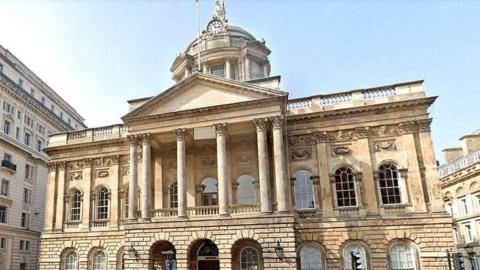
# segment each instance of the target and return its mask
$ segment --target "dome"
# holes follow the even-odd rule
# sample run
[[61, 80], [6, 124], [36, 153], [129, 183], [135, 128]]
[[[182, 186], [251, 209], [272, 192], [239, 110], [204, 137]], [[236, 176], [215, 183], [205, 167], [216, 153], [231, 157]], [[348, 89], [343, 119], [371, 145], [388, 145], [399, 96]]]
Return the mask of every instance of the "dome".
[[179, 81], [187, 77], [196, 72], [200, 72], [234, 80], [247, 81], [268, 77], [270, 72], [270, 63], [268, 57], [270, 51], [265, 45], [263, 38], [260, 42], [250, 33], [241, 27], [235, 25], [231, 25], [225, 17], [226, 12], [223, 1], [216, 1], [216, 5], [213, 13], [213, 17], [208, 23], [200, 35], [200, 41], [197, 36], [187, 47], [184, 52], [179, 54], [175, 59], [171, 67], [172, 77], [175, 81]]
[[[201, 37], [201, 41], [206, 41], [207, 45], [211, 46], [201, 46], [200, 49], [202, 51], [208, 49], [213, 49], [209, 41], [214, 41], [215, 45], [214, 48], [221, 47], [241, 47], [245, 43], [249, 41], [256, 41], [255, 37], [250, 33], [241, 27], [234, 25], [225, 25], [225, 32], [219, 35], [210, 35], [204, 32]], [[195, 38], [188, 46], [185, 51], [186, 54], [196, 54], [197, 50], [196, 46], [198, 38]], [[225, 42], [217, 42], [221, 39]], [[224, 39], [228, 37], [228, 40]]]

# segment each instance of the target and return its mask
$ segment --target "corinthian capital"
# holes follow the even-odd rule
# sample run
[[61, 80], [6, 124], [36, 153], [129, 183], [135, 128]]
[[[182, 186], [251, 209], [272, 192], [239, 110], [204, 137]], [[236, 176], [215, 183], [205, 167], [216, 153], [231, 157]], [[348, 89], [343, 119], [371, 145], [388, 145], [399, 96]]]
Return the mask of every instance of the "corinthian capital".
[[181, 141], [185, 140], [186, 129], [184, 128], [178, 128], [180, 129], [175, 129], [174, 132], [176, 136], [177, 140], [177, 141]]
[[279, 115], [271, 117], [271, 121], [273, 125], [273, 129], [279, 129], [283, 127], [283, 119], [284, 119], [283, 115]]
[[130, 146], [136, 146], [138, 142], [138, 135], [128, 135], [127, 138], [129, 140]]
[[265, 117], [266, 118], [255, 118], [253, 121], [254, 124], [257, 131], [263, 131], [267, 128], [269, 123], [269, 119]]
[[146, 145], [150, 144], [151, 134], [149, 133], [144, 133], [146, 134], [141, 134], [140, 137], [142, 141], [143, 144]]
[[227, 128], [227, 124], [225, 123], [214, 124], [216, 134], [218, 135], [216, 136], [224, 136], [226, 134]]

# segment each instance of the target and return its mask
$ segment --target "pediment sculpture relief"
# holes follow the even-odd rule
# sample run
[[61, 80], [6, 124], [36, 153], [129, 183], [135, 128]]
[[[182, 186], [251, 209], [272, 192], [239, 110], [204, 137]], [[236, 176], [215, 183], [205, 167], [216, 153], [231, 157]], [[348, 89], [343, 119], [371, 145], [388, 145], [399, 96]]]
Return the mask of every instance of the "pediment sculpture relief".
[[336, 145], [332, 146], [332, 154], [333, 156], [346, 155], [351, 155], [353, 151], [349, 145]]
[[303, 149], [293, 149], [290, 156], [291, 160], [296, 161], [301, 161], [310, 160], [312, 156], [312, 149], [310, 148], [307, 148]]
[[397, 149], [396, 146], [395, 140], [389, 140], [391, 141], [387, 141], [375, 142], [374, 146], [374, 150], [375, 152], [386, 151], [394, 151]]
[[74, 171], [76, 172], [71, 172], [69, 178], [70, 181], [78, 180], [82, 180], [82, 171]]
[[96, 173], [96, 177], [99, 178], [104, 178], [109, 176], [109, 172], [108, 169], [100, 169], [102, 170], [97, 170]]

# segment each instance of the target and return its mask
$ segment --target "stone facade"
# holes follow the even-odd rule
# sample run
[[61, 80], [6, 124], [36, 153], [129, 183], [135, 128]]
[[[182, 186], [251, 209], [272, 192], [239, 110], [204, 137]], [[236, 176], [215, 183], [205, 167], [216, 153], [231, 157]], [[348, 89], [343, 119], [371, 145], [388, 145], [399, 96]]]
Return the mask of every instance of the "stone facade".
[[0, 183], [0, 270], [37, 269], [40, 240], [40, 234], [43, 229], [47, 171], [47, 156], [43, 151], [49, 134], [85, 127], [81, 116], [44, 83], [19, 60], [11, 53], [0, 45]]
[[444, 201], [447, 212], [454, 218], [453, 233], [458, 250], [463, 256], [467, 266], [473, 269], [480, 269], [479, 258], [480, 254], [480, 185], [480, 131], [461, 138], [462, 148], [451, 148], [443, 150], [446, 163], [439, 167], [439, 171]]
[[[268, 49], [245, 30], [226, 24], [222, 1], [218, 1], [214, 17], [203, 34], [200, 55], [204, 57], [196, 69], [195, 40], [171, 67], [177, 84], [156, 96], [129, 101], [131, 109], [123, 118], [124, 124], [52, 135], [47, 151], [50, 156], [45, 226], [42, 243], [40, 269], [235, 269], [346, 269], [350, 267], [351, 254], [359, 256], [363, 269], [397, 269], [399, 254], [407, 254], [401, 262], [413, 269], [448, 269], [445, 250], [453, 247], [451, 218], [444, 209], [430, 131], [431, 122], [427, 110], [436, 98], [426, 96], [421, 81], [288, 100], [288, 94], [279, 88], [279, 77], [269, 77]], [[239, 60], [241, 76], [228, 76], [232, 58]], [[258, 63], [263, 63], [263, 73], [258, 72]]]

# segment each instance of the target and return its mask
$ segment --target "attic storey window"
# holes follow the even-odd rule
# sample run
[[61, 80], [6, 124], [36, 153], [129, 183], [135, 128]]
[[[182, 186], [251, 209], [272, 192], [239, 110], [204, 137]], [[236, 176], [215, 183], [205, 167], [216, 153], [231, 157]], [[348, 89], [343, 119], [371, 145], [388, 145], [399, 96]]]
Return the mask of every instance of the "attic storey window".
[[218, 76], [221, 77], [225, 77], [225, 69], [224, 65], [215, 65], [217, 66], [212, 66], [210, 69], [212, 75]]

